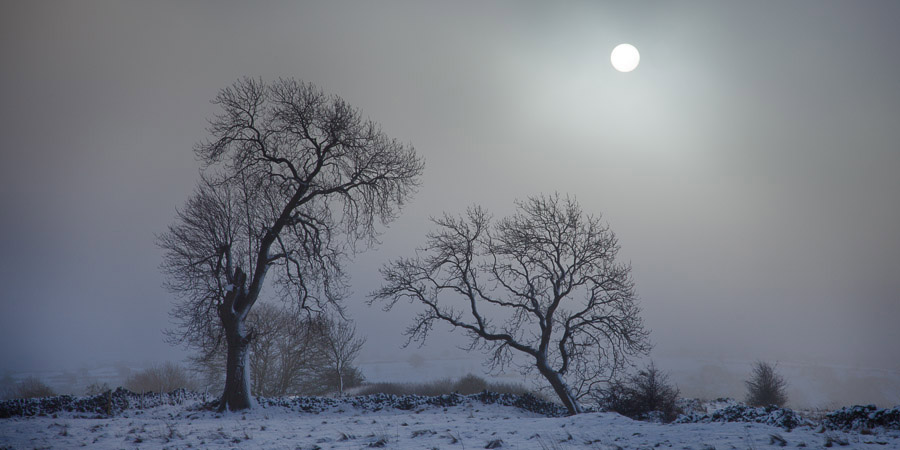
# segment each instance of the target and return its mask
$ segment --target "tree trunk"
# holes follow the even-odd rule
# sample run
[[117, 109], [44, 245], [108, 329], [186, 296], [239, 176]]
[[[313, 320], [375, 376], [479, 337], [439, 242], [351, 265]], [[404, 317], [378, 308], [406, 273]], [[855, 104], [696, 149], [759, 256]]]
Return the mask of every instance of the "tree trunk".
[[245, 330], [243, 317], [232, 312], [219, 312], [226, 333], [227, 351], [225, 388], [219, 406], [219, 411], [236, 411], [251, 408], [254, 404], [250, 394], [250, 383], [248, 365], [248, 353], [250, 338]]
[[539, 371], [547, 380], [561, 401], [568, 411], [569, 415], [573, 415], [581, 413], [582, 411], [580, 406], [559, 373], [550, 368], [546, 361], [538, 359], [537, 363], [537, 367]]
[[338, 370], [339, 389], [339, 393], [342, 398], [344, 394], [343, 371], [343, 370], [339, 369]]

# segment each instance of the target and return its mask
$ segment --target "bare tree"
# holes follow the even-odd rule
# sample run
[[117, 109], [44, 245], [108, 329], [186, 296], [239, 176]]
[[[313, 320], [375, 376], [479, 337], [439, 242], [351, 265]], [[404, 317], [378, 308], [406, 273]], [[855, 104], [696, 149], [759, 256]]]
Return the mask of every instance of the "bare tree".
[[[247, 327], [254, 331], [254, 339], [250, 342], [248, 359], [251, 394], [255, 396], [274, 397], [289, 395], [320, 395], [337, 391], [342, 392], [344, 387], [355, 386], [363, 381], [362, 373], [352, 364], [365, 340], [355, 336], [355, 330], [350, 323], [336, 317], [321, 316], [306, 316], [266, 302], [257, 304], [246, 320]], [[226, 364], [225, 348], [212, 355], [196, 355], [191, 358], [194, 366], [204, 380], [205, 386], [222, 388]]]
[[345, 380], [354, 375], [355, 369], [352, 364], [366, 342], [366, 338], [356, 337], [356, 327], [346, 321], [331, 319], [322, 321], [322, 346], [329, 370], [335, 376], [338, 386], [339, 395], [344, 395]]
[[247, 355], [254, 334], [244, 321], [259, 298], [271, 272], [272, 293], [293, 304], [298, 309], [320, 309], [340, 304], [347, 284], [343, 264], [352, 253], [375, 242], [376, 222], [386, 223], [394, 218], [416, 187], [424, 165], [414, 149], [386, 136], [374, 122], [363, 119], [359, 112], [338, 97], [327, 95], [312, 85], [287, 78], [270, 83], [245, 78], [220, 91], [213, 103], [222, 108], [207, 128], [213, 138], [196, 146], [195, 154], [205, 164], [198, 189], [177, 214], [176, 222], [157, 240], [165, 253], [162, 268], [167, 277], [167, 287], [181, 299], [172, 312], [179, 326], [169, 337], [212, 356], [223, 344], [227, 350], [225, 385], [219, 409], [239, 410], [251, 407]]
[[775, 405], [781, 407], [787, 402], [787, 396], [786, 391], [787, 383], [783, 377], [775, 371], [775, 365], [760, 361], [756, 361], [753, 365], [752, 371], [750, 379], [745, 381], [748, 389], [747, 403], [752, 406], [764, 406]]
[[471, 339], [471, 348], [490, 350], [492, 367], [502, 369], [512, 361], [513, 352], [526, 355], [531, 362], [523, 367], [527, 370], [536, 369], [546, 380], [571, 414], [580, 413], [579, 399], [588, 394], [627, 364], [630, 356], [648, 352], [649, 345], [636, 302], [629, 266], [615, 261], [619, 248], [616, 237], [597, 217], [585, 215], [575, 200], [554, 195], [534, 197], [517, 203], [517, 213], [492, 224], [489, 215], [480, 207], [470, 208], [465, 216], [433, 219], [438, 228], [427, 236], [427, 245], [414, 257], [397, 260], [381, 269], [386, 283], [370, 300], [387, 300], [386, 311], [403, 298], [422, 304], [424, 309], [406, 331], [410, 340], [424, 340], [437, 322], [445, 322], [466, 332]]
[[310, 390], [309, 386], [318, 375], [318, 370], [328, 362], [320, 347], [321, 338], [316, 331], [313, 320], [296, 314], [284, 308], [279, 308], [269, 304], [261, 304], [248, 321], [251, 329], [255, 330], [257, 337], [251, 344], [251, 353], [249, 358], [251, 375], [251, 388], [254, 395], [271, 397], [276, 396], [303, 394]]

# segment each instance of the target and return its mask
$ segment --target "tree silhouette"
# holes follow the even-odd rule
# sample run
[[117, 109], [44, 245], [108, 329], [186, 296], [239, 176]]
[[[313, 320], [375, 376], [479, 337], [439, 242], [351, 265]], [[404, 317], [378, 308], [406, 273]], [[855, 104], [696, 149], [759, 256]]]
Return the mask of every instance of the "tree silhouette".
[[589, 394], [627, 364], [629, 357], [647, 352], [649, 346], [636, 301], [629, 266], [615, 261], [619, 248], [616, 237], [599, 218], [584, 214], [575, 200], [554, 195], [533, 197], [518, 203], [516, 214], [493, 223], [484, 208], [472, 207], [461, 217], [444, 216], [433, 220], [438, 228], [427, 236], [426, 246], [413, 257], [396, 260], [382, 269], [385, 285], [372, 295], [372, 301], [385, 300], [387, 310], [404, 298], [424, 307], [406, 332], [410, 339], [424, 340], [437, 322], [444, 322], [464, 331], [471, 339], [471, 347], [490, 351], [492, 367], [501, 369], [512, 362], [513, 353], [525, 355], [531, 362], [523, 368], [537, 371], [549, 384], [571, 414], [580, 413], [579, 399]]
[[752, 372], [750, 379], [745, 381], [748, 389], [747, 404], [754, 406], [764, 406], [775, 405], [780, 407], [784, 405], [787, 401], [786, 387], [787, 383], [783, 377], [775, 371], [775, 365], [770, 364], [762, 361], [758, 361], [753, 364]]
[[312, 85], [288, 78], [269, 83], [245, 78], [220, 91], [213, 103], [221, 108], [208, 125], [211, 139], [196, 146], [194, 151], [204, 165], [198, 189], [177, 214], [176, 222], [157, 240], [164, 251], [163, 267], [169, 289], [180, 297], [172, 314], [180, 327], [170, 331], [170, 338], [211, 354], [224, 344], [227, 350], [225, 386], [219, 408], [235, 410], [251, 407], [247, 369], [247, 348], [254, 335], [245, 325], [246, 317], [269, 283], [273, 294], [304, 310], [338, 306], [344, 295], [346, 282], [343, 264], [352, 253], [374, 242], [376, 223], [391, 221], [416, 188], [424, 165], [414, 149], [386, 136], [377, 125], [338, 97], [325, 94]]

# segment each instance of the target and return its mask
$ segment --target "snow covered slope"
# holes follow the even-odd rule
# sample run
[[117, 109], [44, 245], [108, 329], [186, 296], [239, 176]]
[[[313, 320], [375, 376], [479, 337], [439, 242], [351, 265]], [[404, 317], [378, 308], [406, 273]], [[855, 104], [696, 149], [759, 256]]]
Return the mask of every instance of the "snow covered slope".
[[249, 412], [220, 414], [197, 409], [199, 403], [190, 401], [179, 404], [164, 404], [146, 409], [126, 409], [111, 419], [92, 414], [64, 412], [43, 416], [0, 419], [0, 448], [77, 448], [116, 449], [120, 448], [173, 449], [177, 448], [350, 449], [377, 448], [413, 449], [470, 449], [493, 448], [526, 449], [605, 449], [628, 448], [723, 449], [764, 449], [784, 446], [814, 448], [829, 446], [849, 448], [900, 448], [900, 434], [897, 430], [825, 431], [813, 426], [801, 426], [791, 431], [763, 424], [729, 423], [658, 424], [633, 421], [614, 413], [588, 413], [572, 417], [548, 417], [514, 407], [483, 403], [472, 396], [448, 406], [420, 404], [416, 401], [400, 401], [404, 408], [379, 406], [378, 401], [328, 400], [327, 407], [306, 408], [314, 412], [304, 412], [305, 401], [260, 402], [259, 407]]

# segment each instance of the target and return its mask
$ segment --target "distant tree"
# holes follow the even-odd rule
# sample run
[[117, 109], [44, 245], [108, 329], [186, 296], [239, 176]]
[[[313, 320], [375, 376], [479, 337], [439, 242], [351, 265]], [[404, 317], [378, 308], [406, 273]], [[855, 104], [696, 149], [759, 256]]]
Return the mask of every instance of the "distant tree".
[[[352, 326], [338, 318], [331, 318], [324, 316], [304, 317], [284, 308], [267, 303], [259, 303], [249, 315], [246, 321], [248, 328], [254, 331], [255, 339], [251, 340], [248, 360], [251, 384], [251, 392], [253, 396], [274, 397], [292, 395], [320, 395], [340, 390], [341, 375], [348, 386], [355, 386], [362, 382], [362, 377], [357, 368], [352, 365], [353, 357], [341, 358], [340, 371], [336, 371], [332, 353], [337, 350], [348, 348], [347, 344], [337, 345], [332, 328]], [[209, 386], [221, 387], [226, 358], [223, 351], [213, 355], [198, 355], [191, 359]]]
[[178, 389], [182, 389], [193, 390], [196, 384], [189, 372], [179, 365], [167, 361], [166, 363], [152, 366], [139, 372], [133, 374], [126, 379], [124, 387], [134, 392], [149, 392], [166, 393]]
[[269, 397], [289, 395], [297, 395], [307, 390], [311, 380], [316, 377], [320, 367], [325, 366], [326, 360], [319, 348], [318, 341], [322, 338], [316, 334], [314, 327], [310, 326], [311, 320], [270, 304], [260, 304], [248, 319], [249, 328], [253, 331], [256, 337], [250, 344], [250, 367], [251, 389], [253, 395]]
[[775, 371], [775, 365], [760, 361], [756, 361], [753, 366], [750, 378], [745, 381], [748, 391], [746, 402], [752, 406], [764, 406], [775, 405], [781, 407], [787, 402], [787, 396], [786, 391], [787, 383], [783, 377]]
[[669, 382], [668, 374], [660, 370], [651, 362], [647, 367], [627, 377], [613, 381], [609, 386], [601, 390], [598, 398], [598, 403], [611, 410], [634, 419], [647, 419], [651, 413], [657, 412], [661, 414], [660, 419], [668, 423], [677, 418], [679, 411], [677, 404], [679, 393], [678, 389]]
[[157, 240], [164, 251], [163, 268], [169, 289], [182, 299], [171, 313], [180, 326], [170, 334], [171, 341], [183, 343], [211, 356], [226, 348], [225, 385], [219, 409], [239, 410], [251, 407], [248, 352], [255, 333], [245, 325], [249, 314], [263, 292], [267, 277], [274, 286], [273, 294], [294, 305], [296, 310], [318, 310], [338, 304], [345, 294], [346, 276], [342, 266], [349, 255], [375, 242], [376, 222], [386, 223], [393, 219], [417, 186], [424, 164], [413, 148], [390, 138], [373, 122], [338, 97], [327, 95], [310, 84], [284, 78], [271, 83], [245, 78], [220, 91], [213, 102], [221, 110], [209, 123], [210, 140], [196, 146], [194, 151], [205, 167], [197, 190], [177, 214], [176, 222]]
[[322, 377], [324, 389], [320, 390], [318, 395], [337, 393], [340, 395], [344, 395], [347, 389], [358, 387], [364, 384], [366, 380], [364, 375], [358, 366], [347, 364], [339, 373], [332, 368], [323, 372]]
[[323, 321], [321, 326], [322, 347], [329, 371], [332, 373], [337, 384], [337, 390], [340, 395], [344, 395], [345, 382], [350, 382], [351, 386], [359, 384], [362, 380], [359, 371], [354, 368], [352, 364], [366, 342], [365, 338], [356, 337], [356, 328], [349, 322], [331, 319]]
[[584, 214], [575, 200], [554, 195], [533, 197], [517, 203], [517, 213], [493, 224], [486, 210], [479, 207], [470, 208], [465, 216], [433, 219], [438, 228], [427, 236], [426, 246], [413, 257], [396, 260], [382, 269], [386, 284], [372, 295], [372, 301], [385, 299], [388, 310], [403, 298], [425, 306], [406, 331], [410, 340], [424, 340], [436, 322], [444, 322], [463, 330], [471, 339], [471, 348], [490, 350], [493, 367], [501, 369], [512, 361], [513, 352], [526, 355], [531, 362], [524, 367], [542, 375], [571, 414], [580, 413], [579, 399], [591, 393], [627, 365], [631, 356], [649, 351], [648, 335], [639, 316], [629, 265], [615, 261], [619, 248], [616, 237], [599, 218]]
[[17, 383], [17, 384], [13, 392], [13, 398], [38, 398], [49, 397], [57, 395], [53, 389], [51, 388], [40, 379], [34, 376], [30, 376]]

